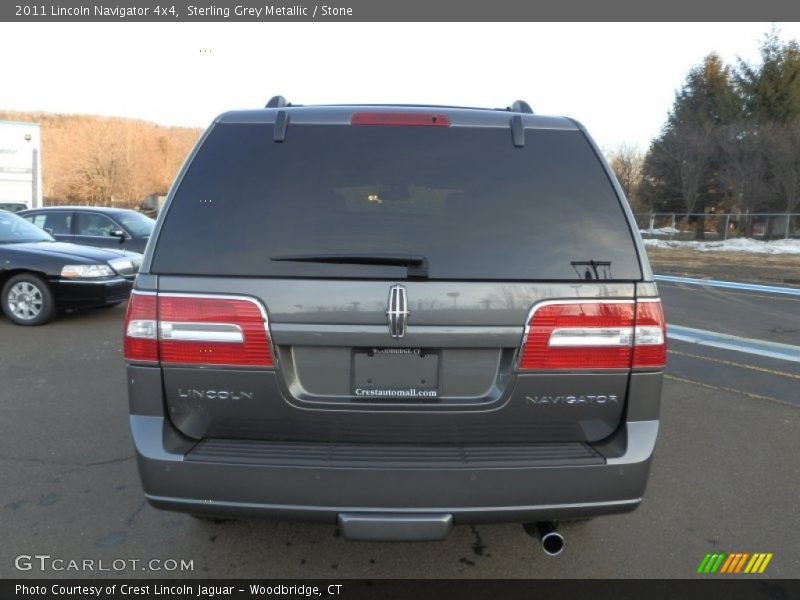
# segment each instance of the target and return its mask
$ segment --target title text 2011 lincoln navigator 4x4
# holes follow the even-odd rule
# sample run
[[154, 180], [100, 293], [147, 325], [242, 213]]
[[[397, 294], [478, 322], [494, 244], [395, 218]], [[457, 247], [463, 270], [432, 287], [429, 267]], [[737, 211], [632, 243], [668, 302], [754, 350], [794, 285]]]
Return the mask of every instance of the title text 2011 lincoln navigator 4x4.
[[[534, 115], [523, 101], [503, 110], [405, 106], [292, 106], [276, 96], [265, 109], [224, 113], [208, 129], [177, 178], [149, 243], [126, 317], [125, 342], [132, 429], [144, 491], [153, 506], [199, 514], [299, 518], [338, 522], [344, 536], [359, 539], [438, 539], [455, 523], [512, 521], [552, 528], [556, 521], [631, 511], [641, 502], [657, 434], [666, 338], [662, 310], [644, 250], [619, 185], [585, 130], [572, 119]], [[560, 539], [551, 535], [550, 552], [559, 550]]]

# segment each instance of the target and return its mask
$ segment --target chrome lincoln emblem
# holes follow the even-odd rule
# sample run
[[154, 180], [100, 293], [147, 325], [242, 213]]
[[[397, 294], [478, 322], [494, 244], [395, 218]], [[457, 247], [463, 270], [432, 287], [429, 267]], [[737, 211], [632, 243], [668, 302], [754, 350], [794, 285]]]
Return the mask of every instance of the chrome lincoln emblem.
[[407, 322], [410, 312], [408, 309], [407, 294], [405, 287], [399, 285], [395, 285], [390, 288], [388, 303], [388, 308], [386, 312], [388, 320], [389, 331], [392, 338], [397, 339], [403, 338], [406, 332]]

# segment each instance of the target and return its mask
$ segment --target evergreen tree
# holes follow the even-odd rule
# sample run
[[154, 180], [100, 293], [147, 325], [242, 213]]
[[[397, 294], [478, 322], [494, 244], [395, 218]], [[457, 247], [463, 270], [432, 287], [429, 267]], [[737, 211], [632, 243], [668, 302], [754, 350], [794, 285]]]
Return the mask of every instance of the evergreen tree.
[[[760, 49], [761, 64], [754, 66], [740, 60], [735, 77], [743, 96], [749, 134], [757, 137], [762, 153], [763, 164], [760, 209], [773, 212], [791, 212], [796, 210], [800, 196], [800, 83], [800, 47], [796, 41], [783, 42], [774, 27], [765, 37]], [[770, 219], [767, 235], [779, 235], [777, 229], [785, 229], [785, 220]]]
[[[739, 120], [742, 114], [742, 101], [735, 87], [731, 69], [715, 54], [709, 54], [701, 64], [691, 69], [682, 88], [677, 92], [673, 106], [660, 136], [653, 141], [645, 159], [642, 197], [656, 209], [701, 213], [723, 203], [729, 194], [720, 176], [720, 168], [724, 159], [720, 144], [724, 129]], [[695, 218], [697, 238], [703, 238], [704, 218]]]
[[746, 114], [748, 118], [758, 125], [773, 123], [781, 125], [787, 125], [800, 119], [800, 47], [796, 41], [782, 42], [777, 30], [773, 28], [765, 37], [760, 49], [761, 64], [754, 66], [740, 60], [735, 75], [736, 82], [743, 95]]

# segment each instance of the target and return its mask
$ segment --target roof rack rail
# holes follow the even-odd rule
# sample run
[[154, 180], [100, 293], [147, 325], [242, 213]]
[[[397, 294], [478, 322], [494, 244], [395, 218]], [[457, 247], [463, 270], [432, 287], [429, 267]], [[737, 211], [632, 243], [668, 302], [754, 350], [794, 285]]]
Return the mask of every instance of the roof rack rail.
[[[442, 105], [414, 104], [366, 104], [362, 103], [352, 104], [325, 104], [320, 106], [356, 106], [391, 107], [430, 108], [450, 108], [455, 109], [486, 110], [505, 111], [529, 114], [535, 114], [531, 107], [526, 101], [520, 100], [515, 100], [510, 107], [502, 108], [468, 107], [464, 106]], [[294, 106], [288, 102], [282, 95], [276, 95], [271, 98], [264, 108], [281, 108]]]
[[292, 105], [286, 101], [285, 97], [280, 95], [276, 95], [271, 98], [266, 105], [265, 108], [282, 108]]
[[531, 107], [528, 103], [522, 100], [515, 100], [509, 109], [512, 112], [525, 113], [529, 114], [533, 114], [534, 112]]

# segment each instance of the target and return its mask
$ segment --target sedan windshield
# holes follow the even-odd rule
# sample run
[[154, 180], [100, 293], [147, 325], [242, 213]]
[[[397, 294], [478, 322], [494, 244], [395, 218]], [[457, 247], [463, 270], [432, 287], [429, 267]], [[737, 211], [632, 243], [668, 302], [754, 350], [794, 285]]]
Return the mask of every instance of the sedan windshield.
[[54, 239], [46, 232], [18, 216], [5, 211], [0, 211], [0, 243], [14, 243], [31, 242], [54, 241]]
[[137, 237], [145, 237], [150, 235], [153, 229], [155, 222], [153, 219], [139, 213], [132, 212], [130, 213], [126, 213], [118, 216], [118, 219], [128, 232]]

